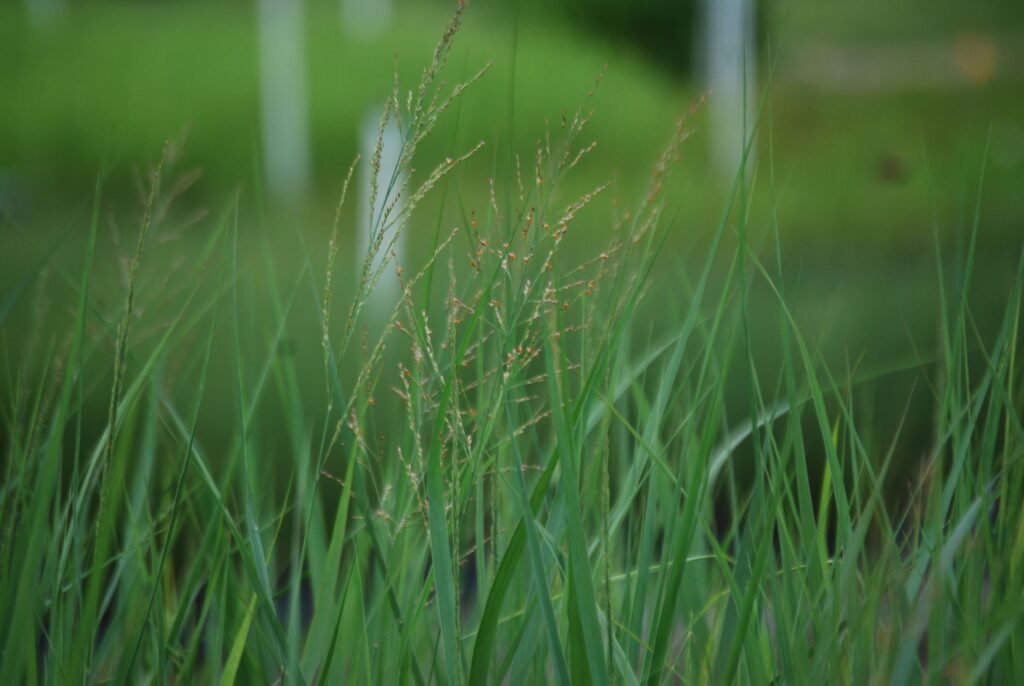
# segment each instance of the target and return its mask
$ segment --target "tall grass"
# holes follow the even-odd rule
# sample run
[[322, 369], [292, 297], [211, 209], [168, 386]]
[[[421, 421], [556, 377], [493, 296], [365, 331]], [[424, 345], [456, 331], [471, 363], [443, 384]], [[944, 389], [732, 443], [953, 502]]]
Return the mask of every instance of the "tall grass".
[[[613, 201], [611, 242], [587, 255], [566, 251], [566, 238], [589, 229], [610, 185], [574, 199], [559, 194], [561, 180], [586, 160], [587, 103], [491, 184], [491, 198], [460, 201], [462, 220], [450, 232], [439, 213], [434, 250], [412, 271], [395, 264], [390, 237], [405, 231], [420, 200], [441, 188], [479, 146], [453, 152], [413, 189], [400, 185], [421, 141], [476, 77], [451, 87], [441, 77], [462, 13], [454, 16], [418, 86], [404, 95], [396, 82], [380, 125], [398, 120], [405, 146], [369, 222], [375, 233], [349, 303], [336, 302], [339, 209], [322, 265], [311, 246], [294, 282], [282, 282], [268, 242], [259, 268], [239, 260], [241, 198], [227, 205], [176, 280], [187, 285], [173, 310], [138, 313], [143, 275], [165, 266], [146, 262], [147, 238], [165, 228], [170, 158], [154, 171], [120, 309], [95, 297], [92, 283], [102, 192], [98, 182], [83, 263], [72, 270], [47, 257], [31, 268], [0, 311], [0, 326], [50, 271], [77, 295], [33, 360], [8, 372], [0, 536], [0, 682], [315, 683], [823, 683], [1014, 682], [1024, 673], [1024, 483], [1020, 339], [1022, 271], [1007, 292], [1003, 323], [991, 338], [979, 333], [968, 306], [974, 247], [981, 236], [983, 187], [979, 182], [966, 259], [949, 279], [937, 239], [936, 353], [913, 366], [921, 381], [906, 402], [930, 405], [934, 428], [927, 444], [877, 435], [855, 397], [873, 381], [870, 372], [830, 369], [801, 332], [784, 292], [777, 220], [763, 247], [748, 242], [748, 178], [762, 178], [775, 199], [774, 169], [739, 170], [700, 270], [672, 277], [653, 269], [678, 204], [662, 192], [685, 147], [689, 119], [682, 118], [636, 204]], [[286, 338], [321, 341], [323, 396], [312, 408]], [[378, 336], [366, 322], [371, 293], [387, 268], [398, 271], [402, 294]], [[228, 435], [202, 431], [206, 414], [226, 414], [207, 398], [212, 378], [230, 378]], [[747, 295], [756, 290], [774, 295], [777, 327], [753, 331]], [[892, 497], [890, 468], [914, 459], [921, 467], [901, 498]], [[758, 340], [778, 339], [781, 374], [762, 374]], [[297, 331], [292, 308], [306, 297], [320, 317], [319, 329]], [[98, 428], [88, 426], [88, 403], [106, 391], [111, 411]], [[252, 344], [245, 314], [258, 308], [263, 344]], [[743, 407], [727, 404], [726, 387], [737, 380], [745, 389]], [[644, 301], [658, 313], [654, 328], [638, 314]], [[215, 353], [224, 348], [233, 368], [215, 370]], [[381, 146], [367, 163], [376, 179]], [[149, 326], [144, 346], [135, 342], [139, 326]]]

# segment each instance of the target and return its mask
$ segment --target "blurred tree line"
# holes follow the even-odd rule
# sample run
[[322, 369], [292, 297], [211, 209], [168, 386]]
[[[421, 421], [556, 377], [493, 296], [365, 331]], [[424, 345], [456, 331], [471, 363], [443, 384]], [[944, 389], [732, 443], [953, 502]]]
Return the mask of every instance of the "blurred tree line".
[[[511, 13], [517, 10], [537, 16], [547, 16], [601, 37], [615, 45], [637, 52], [674, 75], [692, 75], [704, 66], [705, 34], [708, 6], [717, 0], [475, 0], [478, 4], [495, 6]], [[763, 33], [766, 23], [765, 4], [754, 0], [748, 0], [753, 7], [755, 35]]]
[[571, 22], [580, 24], [615, 41], [627, 43], [633, 48], [676, 73], [686, 72], [693, 66], [695, 53], [695, 39], [698, 33], [697, 23], [701, 18], [699, 0], [525, 0], [536, 5], [555, 5], [566, 14]]
[[702, 15], [702, 0], [513, 0], [507, 3], [500, 0], [478, 0], [479, 4], [490, 4], [511, 12], [517, 10], [537, 16], [551, 16], [641, 54], [676, 74], [687, 73], [696, 66], [695, 54]]

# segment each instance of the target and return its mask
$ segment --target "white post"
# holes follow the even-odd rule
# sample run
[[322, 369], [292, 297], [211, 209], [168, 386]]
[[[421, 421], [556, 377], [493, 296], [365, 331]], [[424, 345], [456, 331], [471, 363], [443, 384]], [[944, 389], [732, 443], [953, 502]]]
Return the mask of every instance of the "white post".
[[[742, 160], [743, 150], [753, 128], [754, 97], [756, 90], [754, 27], [754, 0], [705, 0], [706, 32], [704, 36], [708, 85], [711, 92], [708, 104], [711, 142], [711, 161], [716, 173], [725, 178], [732, 178], [736, 173]], [[747, 161], [748, 169], [753, 167], [753, 148]]]
[[381, 33], [390, 25], [392, 14], [391, 0], [342, 0], [342, 18], [343, 24], [350, 33], [358, 32], [367, 35], [377, 35]]
[[[382, 214], [405, 183], [405, 173], [394, 174], [399, 161], [402, 145], [402, 136], [397, 122], [392, 115], [383, 133], [380, 164], [377, 175], [377, 195], [371, 209], [371, 172], [369, 162], [373, 156], [379, 131], [381, 109], [375, 108], [365, 115], [359, 136], [362, 161], [359, 188], [359, 227], [358, 254], [362, 260], [371, 249], [371, 242], [376, 241], [380, 232], [384, 234], [380, 241], [380, 248], [373, 257], [370, 269], [372, 274], [388, 257], [387, 247], [393, 242], [394, 262], [386, 268], [371, 297], [371, 302], [383, 306], [393, 306], [400, 294], [400, 284], [395, 269], [396, 265], [403, 265], [404, 249], [402, 237], [394, 240], [398, 226], [385, 226]], [[390, 224], [401, 212], [403, 204], [400, 198], [387, 217]], [[373, 306], [374, 311], [381, 309]]]
[[[393, 254], [394, 261], [385, 268], [377, 285], [370, 297], [370, 318], [380, 321], [387, 315], [400, 296], [400, 284], [395, 267], [403, 265], [404, 249], [402, 236], [396, 237], [397, 226], [385, 226], [382, 215], [388, 205], [402, 187], [406, 179], [405, 173], [395, 174], [402, 147], [402, 137], [394, 113], [383, 131], [381, 155], [376, 181], [377, 195], [371, 208], [371, 178], [370, 161], [374, 156], [383, 104], [369, 110], [363, 119], [359, 133], [359, 145], [362, 162], [359, 183], [358, 226], [357, 255], [364, 260], [375, 241], [380, 240], [380, 247], [369, 266], [372, 274]], [[384, 32], [390, 24], [392, 16], [391, 0], [341, 0], [342, 25], [349, 35], [375, 36]], [[394, 220], [401, 212], [403, 203], [400, 199], [389, 214], [389, 221]], [[393, 243], [390, 254], [387, 247]]]
[[279, 200], [296, 201], [306, 193], [311, 179], [304, 44], [304, 33], [302, 0], [257, 0], [258, 11], [261, 89], [262, 139], [264, 172], [268, 191]]
[[61, 14], [65, 8], [65, 0], [26, 0], [27, 12], [31, 23], [36, 26], [45, 26], [50, 24]]

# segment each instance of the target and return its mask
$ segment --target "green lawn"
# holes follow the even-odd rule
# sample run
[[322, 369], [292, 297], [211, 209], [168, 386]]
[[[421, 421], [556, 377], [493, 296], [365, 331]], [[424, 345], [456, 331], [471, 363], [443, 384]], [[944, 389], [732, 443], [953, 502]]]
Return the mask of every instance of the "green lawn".
[[[102, 163], [111, 168], [111, 197], [135, 201], [130, 169], [153, 162], [164, 139], [190, 127], [189, 162], [204, 170], [203, 199], [213, 204], [240, 184], [252, 188], [259, 139], [256, 48], [251, 3], [75, 3], [63, 21], [45, 30], [31, 28], [17, 5], [0, 8], [0, 92], [6, 94], [0, 113], [0, 169], [24, 198], [30, 216], [52, 221], [84, 201]], [[941, 216], [949, 216], [969, 182], [961, 171], [976, 164], [988, 127], [992, 126], [994, 156], [988, 174], [986, 231], [1014, 234], [1024, 217], [1016, 192], [1024, 181], [1019, 122], [1024, 118], [1023, 82], [999, 80], [980, 88], [955, 87], [846, 94], [820, 92], [789, 80], [786, 57], [814, 39], [849, 44], [840, 29], [852, 20], [836, 9], [830, 14], [805, 3], [787, 3], [768, 24], [782, 57], [771, 99], [771, 128], [786, 220], [785, 241], [829, 251], [835, 242], [861, 249], [917, 249], [931, 234], [926, 154]], [[511, 135], [517, 151], [529, 158], [547, 120], [556, 133], [563, 114], [572, 113], [606, 63], [608, 71], [595, 99], [591, 137], [600, 143], [572, 193], [616, 177], [625, 198], [639, 193], [646, 166], [669, 135], [675, 119], [697, 100], [700, 88], [669, 78], [650, 64], [569, 28], [527, 14], [516, 26], [509, 15], [484, 5], [470, 17], [453, 55], [453, 74], [494, 59], [492, 73], [467, 94], [459, 120], [459, 146], [483, 140], [490, 144], [476, 178], [484, 177], [507, 153]], [[344, 32], [335, 3], [308, 3], [307, 18], [310, 111], [317, 190], [315, 203], [328, 210], [356, 148], [356, 132], [365, 115], [388, 93], [396, 53], [402, 77], [415, 78], [444, 19], [443, 8], [433, 4], [401, 5], [392, 30], [377, 39], [361, 39]], [[675, 191], [688, 223], [705, 227], [713, 221], [725, 191], [723, 181], [707, 178], [706, 115], [697, 114]], [[424, 149], [424, 158], [448, 154], [452, 138], [442, 133]], [[904, 21], [890, 12], [874, 20], [879, 27]], [[960, 19], [955, 12], [929, 34], [946, 39], [942, 27]], [[766, 135], [759, 140], [759, 160], [768, 159]], [[875, 36], [866, 27], [855, 35]]]

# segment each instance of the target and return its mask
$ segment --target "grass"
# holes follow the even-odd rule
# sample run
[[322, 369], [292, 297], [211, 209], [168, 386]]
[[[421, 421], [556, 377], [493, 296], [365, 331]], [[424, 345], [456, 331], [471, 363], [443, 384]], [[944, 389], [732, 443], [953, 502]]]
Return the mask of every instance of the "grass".
[[[460, 186], [458, 171], [489, 150], [458, 145], [405, 187], [394, 169], [362, 271], [349, 274], [337, 259], [339, 223], [321, 245], [296, 229], [286, 240], [300, 247], [291, 270], [273, 235], [248, 228], [247, 196], [237, 195], [201, 224], [204, 231], [179, 264], [167, 258], [171, 203], [190, 181], [173, 141], [146, 182], [144, 217], [127, 248], [120, 304], [98, 294], [103, 178], [96, 184], [85, 249], [72, 268], [49, 253], [27, 267], [0, 307], [5, 340], [4, 473], [0, 501], [0, 682], [369, 683], [829, 683], [1014, 682], [1024, 670], [1022, 381], [1019, 354], [1023, 267], [1018, 266], [995, 327], [980, 326], [970, 307], [984, 225], [985, 162], [976, 178], [960, 259], [948, 258], [935, 230], [934, 340], [881, 368], [827, 362], [804, 333], [789, 301], [775, 156], [734, 178], [699, 269], [667, 276], [653, 265], [667, 258], [678, 209], [670, 184], [695, 115], [681, 119], [635, 203], [614, 202], [607, 246], [569, 251], [574, 236], [602, 219], [597, 203], [613, 191], [597, 184], [578, 196], [565, 190], [586, 165], [591, 101], [586, 101], [550, 139], [529, 148], [476, 199]], [[420, 82], [386, 111], [400, 120], [405, 142], [400, 167], [412, 165], [444, 117], [458, 118], [457, 87], [442, 80], [461, 15], [456, 15]], [[436, 219], [432, 246], [415, 265], [395, 265], [386, 237], [425, 213]], [[880, 417], [870, 394], [880, 379], [895, 373], [915, 379], [895, 417]], [[384, 270], [398, 270], [402, 296], [392, 305], [373, 298]], [[27, 335], [10, 331], [12, 312], [28, 309], [33, 322]], [[753, 230], [760, 202], [770, 208], [767, 233]], [[761, 113], [770, 154], [775, 146], [767, 102]], [[429, 197], [460, 215], [452, 227]], [[655, 327], [639, 315], [646, 302], [660, 320]], [[301, 326], [303, 307], [315, 313], [318, 326]], [[323, 362], [313, 376], [301, 356]], [[927, 429], [906, 425], [923, 411]], [[742, 388], [738, 406], [726, 393]]]
[[[88, 200], [101, 161], [109, 166], [105, 203], [134, 208], [136, 187], [133, 166], [151, 164], [168, 134], [191, 130], [186, 162], [204, 171], [198, 193], [203, 203], [214, 207], [242, 180], [250, 180], [260, 134], [256, 17], [253, 3], [182, 2], [158, 4], [107, 1], [68, 6], [65, 19], [45, 28], [31, 25], [22, 3], [0, 7], [0, 91], [9, 96], [0, 110], [0, 202], [32, 230], [41, 233]], [[782, 46], [773, 98], [778, 142], [776, 156], [786, 229], [781, 238], [790, 253], [817, 257], [838, 246], [875, 251], [881, 260], [927, 250], [932, 236], [926, 186], [932, 182], [944, 217], [955, 215], [964, 169], [974, 169], [977, 140], [993, 122], [993, 149], [987, 200], [988, 231], [1013, 238], [1022, 217], [1017, 195], [1024, 178], [1019, 121], [1024, 120], [1020, 81], [1011, 52], [999, 53], [1000, 76], [986, 85], [921, 86], [867, 93], [846, 91], [838, 75], [834, 91], [824, 92], [792, 78], [808, 44], [855, 45], [883, 36], [898, 47], [919, 34], [945, 45], [954, 41], [953, 23], [987, 31], [995, 23], [1012, 39], [1022, 24], [1021, 14], [1001, 0], [982, 7], [947, 1], [866, 11], [802, 2], [785, 3], [770, 13], [763, 46]], [[699, 76], [676, 78], [618, 46], [602, 43], [573, 26], [525, 11], [515, 18], [502, 4], [483, 0], [468, 19], [453, 55], [451, 75], [494, 60], [491, 76], [465, 95], [457, 128], [450, 117], [423, 150], [434, 159], [447, 154], [452, 130], [466, 142], [530, 150], [548, 122], [555, 126], [581, 100], [594, 76], [608, 66], [587, 137], [599, 142], [588, 163], [564, 183], [577, 195], [613, 177], [625, 196], [641, 194], [648, 160], [660, 153], [662, 133], [703, 90]], [[396, 52], [403, 83], [420, 77], [416, 55], [429, 54], [434, 36], [423, 28], [444, 22], [444, 3], [397, 2], [393, 26], [381, 35], [355, 35], [341, 23], [337, 1], [306, 2], [306, 55], [314, 189], [307, 215], [318, 220], [333, 211], [333, 199], [357, 148], [366, 115], [388, 95]], [[697, 226], [713, 225], [729, 182], [708, 177], [707, 115], [695, 118], [688, 160], [673, 177], [674, 192], [688, 197], [687, 212]], [[471, 196], [484, 193], [491, 170], [485, 165], [461, 184]], [[919, 164], [919, 139], [928, 140], [932, 179]], [[515, 88], [516, 125], [510, 130], [505, 106], [511, 86]], [[760, 217], [770, 212], [768, 197], [757, 195]], [[860, 43], [845, 37], [856, 27]], [[944, 224], [943, 240], [953, 234]]]

